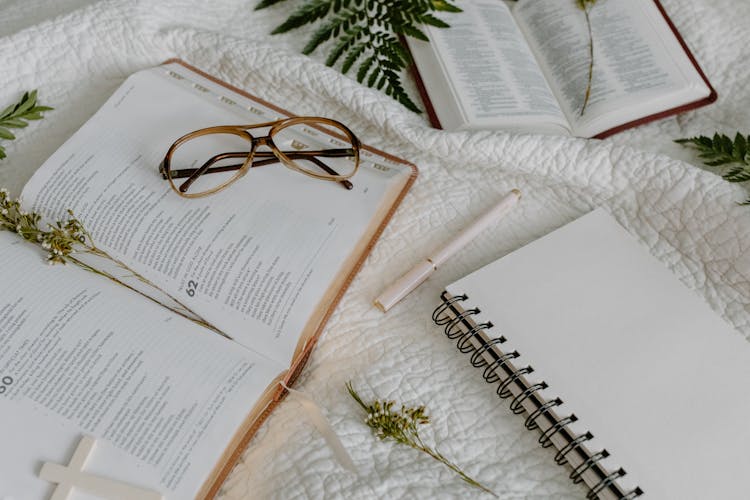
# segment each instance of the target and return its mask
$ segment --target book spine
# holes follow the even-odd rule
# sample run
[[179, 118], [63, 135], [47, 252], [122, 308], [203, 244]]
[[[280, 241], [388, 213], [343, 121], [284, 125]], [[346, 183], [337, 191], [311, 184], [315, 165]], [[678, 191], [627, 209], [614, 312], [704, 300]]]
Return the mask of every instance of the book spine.
[[512, 398], [509, 407], [514, 414], [526, 414], [524, 425], [529, 431], [540, 430], [538, 442], [544, 448], [555, 446], [557, 452], [554, 458], [558, 465], [571, 467], [570, 479], [575, 483], [585, 482], [589, 487], [587, 499], [610, 499], [631, 500], [644, 494], [639, 486], [626, 491], [617, 481], [627, 474], [624, 469], [609, 470], [600, 463], [610, 455], [606, 449], [595, 451], [589, 450], [585, 444], [594, 438], [592, 432], [576, 433], [569, 426], [579, 419], [573, 414], [561, 417], [554, 410], [564, 403], [560, 398], [543, 398], [539, 392], [549, 387], [545, 381], [532, 383], [527, 376], [535, 370], [531, 365], [522, 367], [521, 352], [504, 350], [502, 346], [507, 340], [504, 336], [491, 337], [487, 332], [495, 326], [490, 322], [476, 323], [473, 318], [481, 312], [479, 308], [468, 306], [468, 295], [453, 296], [446, 292], [441, 295], [442, 302], [433, 312], [432, 319], [435, 324], [443, 327], [445, 335], [455, 342], [460, 352], [467, 354], [471, 353], [470, 362], [475, 368], [484, 368], [483, 377], [487, 383], [497, 384], [496, 393], [502, 399]]

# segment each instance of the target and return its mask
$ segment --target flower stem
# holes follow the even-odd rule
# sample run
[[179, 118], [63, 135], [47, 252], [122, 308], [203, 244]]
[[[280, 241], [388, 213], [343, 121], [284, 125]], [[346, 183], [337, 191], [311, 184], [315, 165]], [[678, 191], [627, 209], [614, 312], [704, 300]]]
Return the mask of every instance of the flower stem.
[[[180, 309], [166, 305], [144, 292], [130, 285], [113, 275], [104, 271], [98, 269], [90, 265], [75, 257], [68, 255], [67, 259], [79, 267], [85, 270], [106, 278], [148, 299], [153, 302], [166, 308], [183, 317], [226, 337], [224, 333], [190, 310], [177, 301], [172, 297], [154, 284], [131, 270], [128, 270], [132, 273], [141, 281], [166, 295], [176, 302], [182, 307], [185, 307], [185, 311]], [[107, 256], [109, 259], [116, 263], [116, 259]]]
[[[498, 498], [498, 495], [494, 492], [469, 476], [455, 464], [451, 462], [436, 450], [433, 450], [429, 447], [422, 444], [417, 446], [412, 445], [412, 447], [427, 454], [436, 460], [442, 463], [447, 467], [459, 475], [463, 481], [477, 488]], [[418, 440], [421, 444], [421, 439]]]
[[134, 278], [153, 289], [163, 294], [179, 306], [179, 308], [171, 307], [164, 304], [131, 286], [126, 285], [121, 279], [116, 278], [108, 273], [105, 274], [118, 283], [123, 285], [143, 295], [148, 297], [153, 301], [168, 308], [174, 312], [207, 328], [226, 337], [227, 335], [211, 324], [206, 320], [175, 297], [161, 288], [151, 281], [131, 268], [126, 264], [120, 260], [113, 257], [106, 252], [96, 247], [89, 234], [88, 239], [91, 245], [86, 245], [87, 252], [98, 257], [109, 260], [120, 269], [129, 273]]
[[584, 12], [587, 26], [589, 41], [589, 63], [587, 85], [583, 104], [580, 115], [583, 116], [587, 108], [588, 103], [590, 99], [592, 88], [594, 64], [594, 42], [589, 7], [585, 5]]

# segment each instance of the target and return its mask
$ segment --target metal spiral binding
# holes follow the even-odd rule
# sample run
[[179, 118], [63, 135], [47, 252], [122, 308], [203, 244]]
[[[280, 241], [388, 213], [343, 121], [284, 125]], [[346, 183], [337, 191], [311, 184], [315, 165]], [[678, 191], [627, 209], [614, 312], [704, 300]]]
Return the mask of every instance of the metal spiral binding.
[[[482, 312], [477, 308], [463, 309], [459, 304], [468, 300], [467, 294], [451, 296], [445, 291], [441, 297], [444, 301], [433, 311], [432, 320], [436, 325], [443, 326], [445, 335], [456, 342], [457, 348], [463, 353], [472, 353], [470, 360], [473, 367], [484, 368], [483, 377], [487, 383], [499, 383], [496, 391], [499, 397], [505, 399], [512, 397], [509, 407], [514, 414], [528, 413], [523, 425], [529, 430], [539, 429], [541, 433], [538, 442], [544, 449], [553, 446], [553, 438], [566, 441], [564, 445], [559, 447], [554, 459], [559, 466], [570, 463], [569, 456], [576, 455], [578, 466], [573, 467], [569, 477], [575, 483], [580, 483], [587, 472], [592, 471], [598, 480], [590, 489], [586, 498], [592, 500], [600, 498], [605, 491], [621, 500], [632, 500], [642, 495], [643, 491], [639, 487], [627, 492], [623, 491], [616, 481], [627, 474], [622, 468], [612, 472], [606, 469], [599, 463], [610, 455], [605, 449], [592, 454], [584, 445], [594, 437], [590, 432], [576, 435], [568, 426], [579, 419], [573, 414], [562, 418], [555, 414], [554, 409], [564, 403], [560, 398], [546, 400], [538, 393], [549, 387], [545, 381], [531, 384], [524, 377], [534, 371], [532, 366], [518, 368], [512, 363], [522, 355], [518, 351], [502, 352], [501, 345], [507, 341], [503, 336], [491, 337], [483, 335], [495, 326], [490, 322], [476, 323], [471, 319]], [[529, 400], [536, 408], [530, 412], [524, 405]], [[544, 429], [539, 425], [540, 419], [546, 420], [548, 424]], [[517, 388], [515, 396], [512, 388]], [[489, 362], [486, 357], [493, 358]]]

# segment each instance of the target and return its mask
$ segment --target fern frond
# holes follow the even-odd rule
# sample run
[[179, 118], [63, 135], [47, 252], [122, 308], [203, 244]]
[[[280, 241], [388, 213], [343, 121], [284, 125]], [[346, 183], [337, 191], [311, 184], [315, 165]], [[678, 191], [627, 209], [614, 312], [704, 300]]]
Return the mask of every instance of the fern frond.
[[372, 67], [375, 61], [375, 55], [372, 55], [367, 58], [361, 63], [357, 73], [356, 78], [359, 83], [362, 83]]
[[351, 15], [336, 15], [330, 20], [321, 25], [313, 34], [309, 41], [302, 50], [303, 54], [308, 55], [314, 51], [319, 46], [331, 38], [336, 36], [343, 31], [347, 31], [353, 22], [356, 22], [356, 18], [353, 20]]
[[363, 27], [357, 26], [348, 31], [339, 41], [329, 55], [325, 63], [328, 66], [333, 66], [343, 54], [352, 49], [357, 40], [362, 33]]
[[697, 151], [700, 158], [709, 166], [721, 166], [734, 163], [738, 163], [746, 166], [750, 166], [750, 155], [748, 149], [750, 145], [750, 136], [745, 136], [738, 132], [733, 140], [727, 135], [716, 133], [713, 137], [701, 136], [676, 140], [677, 143], [691, 147]]
[[[422, 28], [427, 25], [442, 28], [448, 27], [447, 23], [432, 14], [436, 12], [461, 12], [452, 0], [302, 0], [301, 5], [280, 25], [273, 30], [272, 34], [284, 33], [309, 24], [321, 23], [301, 51], [305, 54], [310, 54], [326, 43], [331, 42], [326, 64], [330, 66], [341, 64], [340, 69], [345, 75], [357, 65], [356, 80], [370, 87], [381, 90], [412, 111], [421, 112], [405, 90], [401, 80], [403, 72], [412, 60], [399, 36], [410, 36], [421, 40], [429, 41]], [[261, 0], [255, 9], [262, 9], [286, 0]]]
[[284, 33], [311, 23], [325, 17], [331, 9], [335, 0], [308, 0], [305, 4], [301, 5], [297, 10], [292, 13], [286, 21], [274, 29], [270, 34], [277, 34]]
[[342, 73], [346, 74], [351, 68], [359, 57], [364, 53], [367, 48], [366, 43], [359, 43], [350, 48], [345, 58], [341, 68]]
[[[675, 142], [698, 151], [698, 156], [706, 166], [717, 168], [726, 167], [720, 174], [724, 180], [733, 183], [742, 183], [750, 181], [750, 137], [737, 132], [733, 140], [727, 135], [715, 133], [713, 137], [701, 136], [674, 140]], [[750, 197], [740, 205], [750, 205]]]

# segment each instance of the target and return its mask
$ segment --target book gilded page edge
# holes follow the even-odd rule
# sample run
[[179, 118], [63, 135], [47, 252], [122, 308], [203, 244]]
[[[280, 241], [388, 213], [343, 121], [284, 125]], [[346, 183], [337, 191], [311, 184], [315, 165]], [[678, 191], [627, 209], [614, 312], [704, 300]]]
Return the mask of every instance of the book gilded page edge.
[[[310, 334], [300, 339], [302, 346], [297, 349], [288, 371], [279, 375], [267, 388], [236, 433], [229, 446], [200, 490], [197, 498], [211, 499], [215, 497], [247, 446], [260, 427], [288, 392], [279, 383], [282, 379], [287, 386], [291, 386], [296, 381], [310, 356], [328, 320], [333, 313], [378, 240], [418, 176], [418, 168], [412, 163], [364, 144], [363, 149], [410, 168], [411, 172], [379, 223], [376, 217], [362, 240], [366, 243], [358, 256], [357, 251], [361, 245], [356, 246], [352, 254], [354, 261], [347, 270], [346, 266], [342, 269], [343, 281], [328, 304], [324, 304], [330, 290], [326, 292], [321, 307], [313, 313], [314, 328]], [[294, 116], [292, 113], [210, 75], [180, 59], [174, 58], [166, 61], [161, 64], [178, 64], [197, 74], [242, 96], [257, 102], [287, 116]], [[340, 279], [338, 275], [331, 284], [336, 284]], [[309, 323], [304, 330], [309, 330]]]
[[[690, 50], [686, 42], [676, 27], [659, 0], [653, 0], [668, 26], [701, 78], [710, 90], [709, 95], [705, 98], [637, 119], [615, 127], [592, 137], [600, 140], [606, 138], [628, 129], [702, 107], [713, 103], [718, 99], [718, 95], [694, 55]], [[414, 78], [418, 92], [423, 103], [431, 125], [435, 129], [442, 129], [432, 102], [428, 94], [423, 80], [413, 59], [409, 68]], [[402, 41], [406, 40], [402, 36]]]

